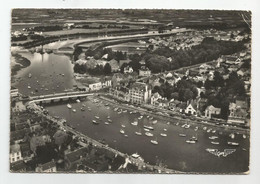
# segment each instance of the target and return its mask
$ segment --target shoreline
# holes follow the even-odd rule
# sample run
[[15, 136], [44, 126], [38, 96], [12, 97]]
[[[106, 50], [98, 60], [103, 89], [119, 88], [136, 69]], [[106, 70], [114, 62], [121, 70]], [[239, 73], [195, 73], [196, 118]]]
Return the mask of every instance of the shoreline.
[[19, 81], [19, 77], [17, 76], [20, 71], [30, 66], [31, 65], [31, 61], [28, 59], [17, 53], [13, 54], [10, 56], [14, 58], [14, 61], [12, 62], [16, 63], [12, 66], [11, 67], [11, 84], [13, 84]]

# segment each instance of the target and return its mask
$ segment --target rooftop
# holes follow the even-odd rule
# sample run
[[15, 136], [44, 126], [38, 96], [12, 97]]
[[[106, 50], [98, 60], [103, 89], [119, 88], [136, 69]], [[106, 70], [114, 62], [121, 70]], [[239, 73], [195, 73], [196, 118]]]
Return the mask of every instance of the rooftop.
[[81, 155], [83, 158], [89, 150], [88, 148], [84, 147], [82, 148], [81, 148], [72, 152], [69, 153], [64, 156], [66, 156], [68, 161], [72, 163], [80, 159]]

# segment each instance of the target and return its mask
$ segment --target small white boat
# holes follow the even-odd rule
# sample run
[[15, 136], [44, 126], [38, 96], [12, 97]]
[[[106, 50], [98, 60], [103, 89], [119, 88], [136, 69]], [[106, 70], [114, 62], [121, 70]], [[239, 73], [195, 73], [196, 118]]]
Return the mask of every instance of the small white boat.
[[147, 132], [151, 131], [149, 129], [145, 128], [143, 129]]
[[203, 127], [203, 130], [207, 130], [207, 127]]
[[193, 144], [197, 142], [194, 140], [186, 140], [186, 143]]
[[213, 142], [212, 140], [211, 144], [218, 145], [219, 145], [219, 142]]
[[126, 134], [123, 136], [128, 137], [128, 135]]
[[122, 129], [120, 129], [120, 133], [123, 134], [126, 132]]
[[99, 116], [95, 116], [96, 119], [99, 119]]
[[125, 110], [121, 112], [125, 113], [128, 112], [126, 111], [128, 110]]
[[111, 123], [113, 121], [111, 119], [107, 119], [109, 120], [107, 121]]
[[170, 125], [170, 122], [167, 122], [167, 125]]
[[196, 128], [193, 130], [197, 131], [198, 129], [198, 127], [194, 127]]
[[154, 124], [158, 123], [157, 122], [157, 120], [155, 120], [151, 123]]
[[152, 126], [148, 126], [144, 125], [144, 128], [151, 130], [155, 130], [154, 129]]
[[217, 130], [212, 130], [212, 134], [213, 132], [215, 135], [216, 131]]
[[149, 137], [152, 137], [154, 135], [152, 133], [148, 132], [146, 132], [145, 135]]
[[144, 117], [142, 116], [138, 117], [138, 119], [140, 120]]
[[167, 129], [165, 128], [162, 130], [167, 131]]
[[191, 125], [187, 124], [183, 127], [186, 129], [190, 128], [190, 126]]
[[73, 107], [69, 104], [67, 104], [67, 107], [70, 109]]
[[213, 136], [209, 137], [209, 139], [213, 140], [218, 138], [218, 136]]
[[208, 128], [207, 133], [210, 133], [211, 131], [211, 129], [209, 129]]
[[135, 132], [135, 134], [141, 136], [143, 134], [140, 132]]
[[76, 109], [71, 110], [74, 112], [76, 112]]
[[150, 142], [155, 145], [158, 145], [158, 141], [154, 140], [151, 140]]
[[232, 132], [229, 136], [232, 138], [230, 139], [234, 139], [235, 138], [235, 134], [233, 133]]
[[163, 133], [162, 133], [160, 134], [162, 137], [166, 137], [168, 135]]
[[95, 120], [93, 120], [91, 121], [95, 124], [97, 124], [99, 123]]
[[121, 127], [125, 128], [126, 126], [122, 124]]
[[108, 122], [104, 122], [105, 125], [109, 125], [109, 123]]
[[135, 121], [131, 123], [132, 125], [137, 126], [139, 124], [137, 123], [139, 122]]
[[81, 111], [85, 111], [86, 110], [82, 107], [81, 106]]
[[186, 137], [186, 134], [179, 134], [180, 137]]
[[80, 100], [78, 99], [75, 101], [78, 103], [80, 103]]
[[31, 89], [31, 86], [28, 85], [28, 89]]
[[239, 144], [240, 143], [232, 142], [228, 142], [229, 145], [238, 146]]
[[110, 116], [107, 116], [107, 119], [110, 119]]
[[243, 138], [246, 139], [246, 135], [244, 134], [243, 133]]

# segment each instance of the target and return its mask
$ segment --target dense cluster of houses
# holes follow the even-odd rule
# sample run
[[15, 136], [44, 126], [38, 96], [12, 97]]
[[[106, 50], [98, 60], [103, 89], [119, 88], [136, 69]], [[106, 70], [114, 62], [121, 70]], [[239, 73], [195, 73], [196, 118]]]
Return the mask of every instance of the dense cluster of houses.
[[[219, 72], [223, 79], [228, 79], [231, 72], [236, 72], [240, 79], [244, 81], [246, 93], [250, 96], [251, 73], [250, 69], [240, 67], [246, 62], [250, 62], [251, 56], [250, 46], [246, 44], [247, 49], [239, 53], [236, 53], [232, 55], [222, 56], [216, 60], [213, 61], [206, 64], [201, 64], [200, 66], [177, 72], [168, 72], [157, 75], [152, 75], [150, 72], [146, 75], [138, 75], [148, 77], [148, 81], [146, 83], [134, 82], [134, 79], [130, 80], [129, 79], [130, 74], [126, 72], [123, 74], [114, 74], [112, 81], [112, 85], [109, 91], [111, 95], [121, 100], [138, 104], [144, 104], [152, 106], [154, 108], [160, 108], [196, 116], [201, 116], [207, 118], [220, 117], [221, 112], [221, 108], [211, 105], [205, 106], [208, 100], [200, 97], [201, 92], [205, 94], [206, 90], [204, 87], [197, 87], [198, 95], [196, 99], [185, 102], [181, 102], [176, 99], [168, 99], [161, 96], [158, 92], [153, 94], [150, 92], [155, 86], [159, 86], [163, 83], [167, 82], [170, 86], [175, 86], [184, 76], [195, 84], [201, 81], [204, 85], [206, 80], [213, 81], [215, 71]], [[235, 103], [231, 103], [229, 108], [230, 114], [227, 123], [244, 124], [248, 123], [248, 119], [249, 109], [247, 100], [243, 100], [243, 105]], [[148, 69], [142, 68], [139, 70], [150, 70]]]
[[[34, 106], [27, 106], [27, 110], [22, 110], [18, 112], [12, 110], [11, 119], [10, 150], [9, 154], [10, 166], [10, 172], [38, 172], [42, 173], [55, 172], [62, 172], [66, 171], [73, 172], [86, 172], [123, 171], [121, 172], [128, 171], [136, 172], [141, 169], [125, 160], [125, 158], [110, 151], [108, 149], [93, 145], [84, 138], [77, 135], [71, 132], [65, 131], [60, 127], [45, 117], [41, 115], [41, 109], [35, 110]], [[55, 145], [55, 152], [59, 152], [58, 157], [53, 156], [53, 158], [45, 156], [43, 160], [39, 159], [40, 156], [37, 148], [48, 145]], [[53, 149], [52, 146], [46, 149]]]

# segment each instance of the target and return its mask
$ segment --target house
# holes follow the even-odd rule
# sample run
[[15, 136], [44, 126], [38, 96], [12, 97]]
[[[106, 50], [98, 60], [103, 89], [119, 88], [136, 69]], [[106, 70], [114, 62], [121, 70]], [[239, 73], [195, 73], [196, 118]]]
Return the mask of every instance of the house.
[[126, 66], [124, 69], [124, 73], [127, 74], [131, 74], [133, 72], [133, 68], [129, 66]]
[[29, 158], [33, 155], [32, 154], [30, 149], [30, 145], [27, 141], [26, 143], [21, 143], [20, 146], [22, 156], [24, 159]]
[[109, 63], [111, 67], [111, 72], [118, 72], [120, 69], [118, 61], [114, 59], [113, 59], [109, 61]]
[[198, 112], [197, 113], [198, 107], [197, 102], [194, 100], [189, 101], [191, 102], [187, 102], [186, 107], [181, 110], [182, 114], [184, 111], [184, 113], [197, 116]]
[[57, 171], [56, 164], [54, 160], [54, 159], [49, 162], [42, 164], [40, 164], [36, 167], [35, 171], [40, 173], [47, 172], [45, 173], [51, 172], [55, 172]]
[[36, 150], [38, 146], [46, 145], [45, 144], [45, 142], [42, 136], [33, 136], [30, 141], [30, 148], [33, 153], [36, 153]]
[[12, 111], [15, 112], [21, 112], [26, 110], [26, 108], [24, 104], [22, 103], [24, 102], [18, 101], [16, 102], [15, 103], [13, 108], [12, 106]]
[[25, 172], [26, 170], [26, 163], [25, 165], [24, 161], [21, 160], [10, 164], [10, 172]]
[[217, 108], [212, 105], [208, 106], [205, 110], [205, 117], [210, 119], [211, 117], [212, 119], [212, 115], [220, 115], [221, 109], [219, 108]]
[[155, 93], [151, 96], [151, 105], [157, 106], [156, 105], [156, 104], [159, 99], [163, 99], [163, 97], [157, 92]]
[[100, 82], [95, 82], [97, 83], [88, 84], [88, 87], [90, 91], [94, 91], [102, 89], [102, 83]]
[[65, 168], [69, 170], [70, 168], [79, 163], [88, 155], [89, 149], [87, 147], [83, 147], [83, 148], [78, 149], [74, 151], [70, 152], [66, 154], [65, 155]]
[[226, 56], [225, 61], [225, 63], [233, 65], [233, 64], [237, 65], [237, 64], [241, 63], [241, 59], [235, 56]]
[[31, 132], [30, 128], [26, 128], [21, 130], [16, 131], [12, 131], [10, 135], [10, 140], [17, 143], [22, 142], [26, 136], [27, 135]]
[[151, 70], [149, 70], [149, 68], [144, 66], [141, 66], [140, 70], [139, 68], [139, 76], [144, 77], [149, 77], [151, 74]]
[[248, 111], [247, 103], [246, 102], [241, 100], [237, 100], [236, 103], [230, 103], [229, 108], [230, 113], [228, 119], [228, 123], [244, 124], [246, 123], [246, 119], [248, 114], [247, 110]]
[[142, 67], [143, 66], [146, 64], [144, 60], [140, 60], [142, 61], [139, 61], [139, 63]]
[[123, 74], [121, 73], [118, 73], [114, 74], [111, 80], [112, 87], [114, 88], [119, 85], [121, 84], [119, 83], [125, 79], [125, 78]]
[[134, 103], [141, 104], [150, 102], [151, 96], [151, 89], [150, 85], [149, 85], [145, 83], [140, 82], [136, 82], [132, 84], [129, 90], [130, 100], [131, 103]]
[[21, 151], [20, 145], [16, 143], [16, 144], [10, 146], [10, 150], [9, 157], [10, 163], [13, 163], [18, 161], [23, 160], [22, 154]]
[[11, 87], [10, 93], [12, 98], [14, 97], [18, 97], [19, 95], [18, 89], [12, 86]]
[[118, 98], [120, 100], [128, 102], [130, 101], [129, 90], [129, 89], [123, 86], [118, 86], [114, 88], [109, 88], [109, 94], [116, 98]]
[[212, 68], [210, 65], [206, 64], [202, 64], [201, 66], [200, 64], [199, 71], [200, 74], [206, 74], [204, 73], [208, 72], [208, 70]]
[[152, 87], [157, 86], [161, 86], [160, 79], [160, 78], [154, 75], [152, 76], [148, 79], [148, 82]]

